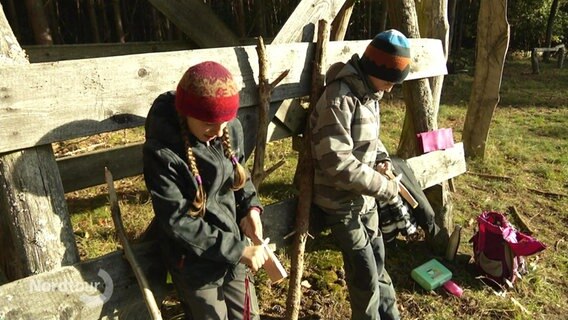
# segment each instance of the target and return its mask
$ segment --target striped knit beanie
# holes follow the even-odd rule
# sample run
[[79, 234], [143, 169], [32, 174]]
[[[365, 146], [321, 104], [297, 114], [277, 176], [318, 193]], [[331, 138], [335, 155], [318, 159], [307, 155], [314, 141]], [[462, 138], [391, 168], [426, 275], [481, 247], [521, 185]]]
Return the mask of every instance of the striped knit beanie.
[[392, 29], [380, 33], [373, 39], [367, 47], [361, 59], [361, 66], [364, 72], [371, 76], [393, 83], [400, 83], [405, 79], [409, 72], [410, 68], [410, 44], [407, 38], [399, 31]]
[[236, 117], [239, 106], [239, 96], [237, 87], [230, 72], [220, 64], [212, 61], [206, 61], [193, 66], [186, 71], [178, 84], [176, 92], [175, 105], [177, 110], [181, 115], [195, 118], [202, 121], [213, 123], [217, 123], [229, 121]]

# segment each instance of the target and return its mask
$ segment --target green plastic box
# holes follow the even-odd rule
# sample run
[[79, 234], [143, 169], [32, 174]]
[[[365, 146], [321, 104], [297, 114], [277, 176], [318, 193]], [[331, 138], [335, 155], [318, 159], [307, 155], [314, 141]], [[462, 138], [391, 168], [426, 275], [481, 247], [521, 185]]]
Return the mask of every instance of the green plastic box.
[[452, 278], [452, 272], [443, 265], [435, 259], [432, 259], [427, 262], [412, 270], [411, 277], [422, 286], [425, 290], [433, 290], [441, 286]]

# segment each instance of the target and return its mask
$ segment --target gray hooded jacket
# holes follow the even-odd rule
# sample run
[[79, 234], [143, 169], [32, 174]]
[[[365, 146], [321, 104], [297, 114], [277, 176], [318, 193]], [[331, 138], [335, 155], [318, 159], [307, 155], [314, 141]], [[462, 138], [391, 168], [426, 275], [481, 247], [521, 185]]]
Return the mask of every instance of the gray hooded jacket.
[[327, 85], [310, 117], [310, 125], [312, 136], [312, 154], [314, 161], [314, 203], [326, 212], [332, 214], [345, 214], [359, 212], [365, 212], [375, 206], [376, 199], [385, 200], [386, 178], [374, 169], [379, 160], [388, 159], [388, 152], [379, 138], [380, 120], [378, 100], [382, 97], [371, 86], [366, 75], [359, 69], [359, 57], [355, 54], [347, 64], [333, 65], [328, 72]]

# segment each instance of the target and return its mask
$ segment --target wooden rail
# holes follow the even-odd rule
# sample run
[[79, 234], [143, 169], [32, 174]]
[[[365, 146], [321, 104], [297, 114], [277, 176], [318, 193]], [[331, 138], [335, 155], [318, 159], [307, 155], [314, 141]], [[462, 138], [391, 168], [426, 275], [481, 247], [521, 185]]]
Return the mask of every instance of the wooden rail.
[[[207, 60], [219, 61], [232, 72], [241, 88], [240, 95], [241, 108], [247, 108], [258, 104], [257, 82], [258, 75], [257, 54], [254, 46], [246, 46], [157, 53], [23, 65], [3, 66], [0, 70], [0, 129], [0, 153], [86, 136], [143, 125], [145, 117], [154, 98], [162, 92], [175, 89], [180, 76], [191, 65]], [[313, 56], [314, 43], [296, 43], [267, 46], [267, 54], [273, 62], [268, 78], [273, 79], [289, 68], [291, 72], [272, 93], [272, 102], [309, 95], [310, 64], [309, 57]], [[440, 40], [431, 39], [411, 39], [413, 62], [409, 80], [446, 73], [446, 66], [436, 57], [443, 56]], [[369, 40], [331, 42], [328, 49], [329, 61], [346, 61], [353, 54], [363, 52]]]
[[540, 73], [538, 57], [540, 53], [547, 52], [551, 52], [556, 54], [558, 58], [557, 59], [557, 67], [562, 69], [564, 63], [565, 55], [565, 44], [561, 44], [554, 47], [548, 48], [534, 48], [531, 52], [531, 60], [532, 70], [533, 74], [538, 74]]

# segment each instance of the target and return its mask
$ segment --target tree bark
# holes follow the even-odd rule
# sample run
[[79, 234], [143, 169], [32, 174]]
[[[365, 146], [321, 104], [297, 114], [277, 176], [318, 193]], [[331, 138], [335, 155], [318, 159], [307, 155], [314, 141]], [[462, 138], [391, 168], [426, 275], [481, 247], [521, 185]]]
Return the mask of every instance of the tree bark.
[[244, 4], [243, 0], [236, 0], [234, 3], [237, 23], [238, 33], [241, 38], [245, 37], [246, 33], [246, 20], [244, 10]]
[[484, 158], [489, 129], [494, 111], [499, 101], [499, 94], [505, 58], [509, 42], [509, 25], [507, 21], [507, 0], [481, 0], [477, 29], [476, 62], [474, 80], [464, 125], [463, 137], [465, 156], [471, 158]]
[[[435, 110], [432, 99], [432, 93], [427, 79], [416, 79], [418, 80], [404, 81], [403, 86], [404, 99], [407, 107], [401, 137], [397, 151], [398, 155], [403, 158], [409, 158], [419, 154], [416, 138], [417, 133], [429, 131], [437, 129], [436, 118], [434, 114]], [[389, 0], [389, 16], [394, 27], [398, 29], [409, 38], [421, 38], [416, 10], [413, 0], [405, 0], [401, 1]]]
[[[311, 152], [311, 133], [308, 116], [306, 120], [305, 132], [302, 138], [302, 149], [299, 154], [297, 173], [296, 176], [299, 177], [299, 192], [295, 228], [295, 232], [293, 247], [291, 257], [291, 266], [288, 293], [286, 304], [286, 319], [291, 320], [296, 320], [299, 316], [301, 297], [301, 283], [304, 267], [304, 261], [305, 245], [307, 240], [309, 227], [309, 217], [311, 208], [313, 188], [313, 179], [314, 173]], [[329, 26], [326, 20], [321, 19], [318, 24], [318, 36], [315, 54], [313, 61], [310, 101], [308, 109], [308, 115], [311, 113], [323, 91], [324, 85], [326, 58], [327, 45], [329, 41], [330, 33]]]
[[[57, 165], [50, 144], [39, 147], [2, 154], [0, 154], [0, 248], [0, 266], [8, 280], [15, 280], [31, 275], [51, 270], [66, 265], [70, 265], [79, 261], [78, 253], [64, 196], [63, 188]], [[10, 63], [28, 64], [25, 54], [14, 37], [0, 4], [0, 49], [1, 63]]]
[[98, 24], [98, 21], [96, 13], [95, 4], [95, 0], [88, 0], [87, 3], [87, 11], [89, 19], [92, 37], [93, 37], [93, 42], [97, 43], [101, 42]]
[[7, 12], [13, 33], [17, 39], [20, 38], [19, 23], [18, 15], [16, 9], [14, 2], [14, 0], [9, 0], [5, 2], [7, 5]]
[[52, 45], [53, 41], [49, 25], [48, 16], [45, 10], [45, 6], [43, 0], [25, 0], [26, 10], [27, 8], [28, 16], [33, 32], [36, 44], [43, 45]]
[[117, 40], [117, 41], [121, 43], [125, 43], [125, 37], [121, 15], [120, 0], [113, 0], [112, 4], [113, 6], [113, 18], [115, 29]]
[[388, 1], [386, 0], [382, 0], [381, 3], [381, 10], [378, 16], [379, 26], [378, 32], [382, 32], [382, 31], [386, 30], [387, 25], [388, 11]]
[[[546, 47], [550, 48], [552, 44], [552, 38], [553, 26], [557, 11], [559, 2], [558, 0], [553, 0], [547, 22], [546, 35], [545, 41]], [[543, 61], [548, 62], [550, 57], [550, 52], [544, 52], [543, 55]]]
[[[423, 15], [418, 16], [423, 18], [420, 29], [422, 36], [441, 40], [443, 45], [446, 62], [448, 58], [449, 26], [447, 11], [448, 7], [447, 0], [428, 0], [422, 1], [423, 5]], [[430, 85], [432, 93], [433, 107], [434, 108], [433, 115], [434, 116], [433, 123], [438, 123], [437, 117], [440, 103], [440, 99], [444, 80], [444, 76], [439, 76], [437, 77], [430, 78]]]
[[255, 23], [257, 32], [257, 36], [266, 36], [266, 21], [265, 6], [265, 2], [263, 1], [254, 1], [255, 9]]

